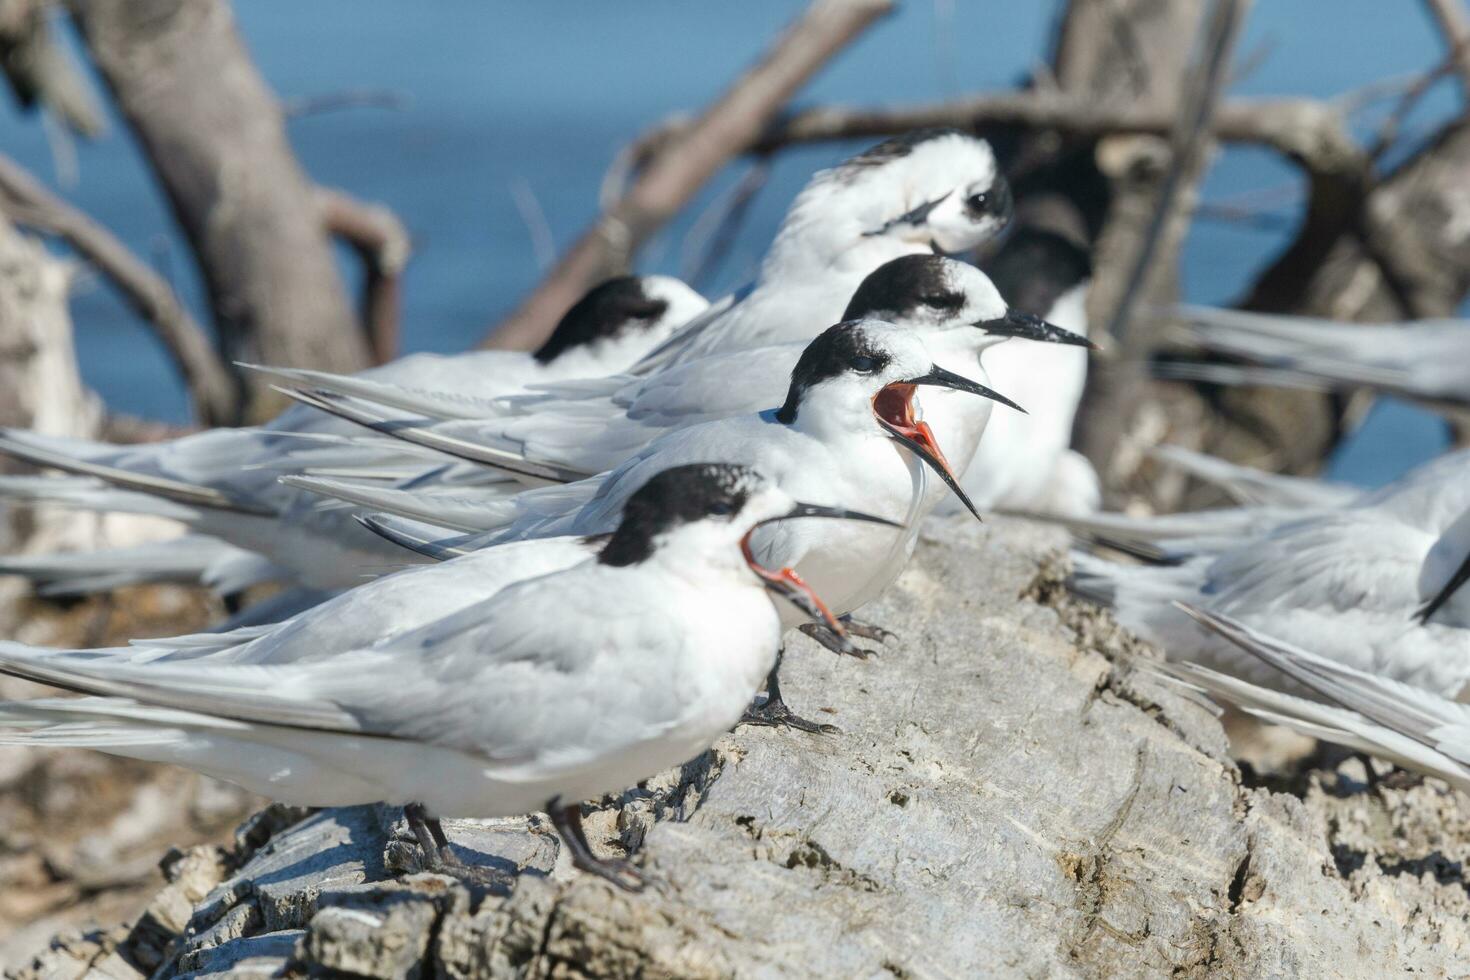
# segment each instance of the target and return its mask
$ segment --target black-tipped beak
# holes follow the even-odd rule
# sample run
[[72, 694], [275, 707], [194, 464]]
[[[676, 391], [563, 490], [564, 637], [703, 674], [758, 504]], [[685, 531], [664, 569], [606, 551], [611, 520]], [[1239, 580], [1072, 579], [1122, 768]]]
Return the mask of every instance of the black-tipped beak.
[[1023, 413], [1028, 414], [1021, 406], [992, 389], [936, 365], [924, 375], [906, 380], [900, 383], [914, 385], [930, 385], [952, 389], [978, 395], [998, 402]]
[[1085, 337], [1055, 325], [1035, 315], [1010, 310], [1004, 317], [976, 322], [975, 326], [994, 336], [1011, 337], [1047, 343], [1056, 343], [1083, 347], [1095, 351], [1099, 347]]
[[1419, 607], [1414, 617], [1420, 625], [1427, 625], [1430, 618], [1462, 587], [1470, 580], [1470, 555], [1468, 555], [1439, 592]]

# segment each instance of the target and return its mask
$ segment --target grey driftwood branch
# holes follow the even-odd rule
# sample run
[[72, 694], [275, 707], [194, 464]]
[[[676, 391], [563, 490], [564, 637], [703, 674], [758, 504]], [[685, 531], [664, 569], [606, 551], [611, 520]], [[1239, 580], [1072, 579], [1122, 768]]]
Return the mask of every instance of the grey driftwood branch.
[[1446, 43], [1449, 57], [1453, 62], [1460, 77], [1462, 91], [1470, 98], [1470, 18], [1460, 0], [1425, 0], [1425, 5], [1436, 24]]
[[892, 7], [891, 0], [815, 0], [796, 23], [786, 30], [763, 58], [737, 80], [691, 124], [672, 136], [662, 151], [649, 158], [625, 193], [584, 233], [533, 292], [487, 338], [486, 347], [531, 348], [544, 339], [559, 318], [591, 285], [625, 270], [636, 249], [673, 217], [726, 162], [750, 148], [785, 103], [817, 70]]
[[[313, 206], [312, 184], [290, 148], [280, 107], [238, 35], [228, 0], [179, 0], [144, 6], [128, 0], [67, 0], [85, 47], [164, 191], [202, 272], [221, 349], [228, 358], [353, 372], [372, 360], [326, 234]], [[255, 419], [270, 413], [269, 387], [247, 383], [248, 411]]]
[[0, 5], [0, 67], [18, 103], [26, 109], [44, 108], [71, 131], [81, 136], [95, 137], [105, 129], [105, 118], [90, 85], [78, 67], [55, 38], [49, 16], [50, 0], [4, 0]]
[[395, 213], [383, 205], [360, 201], [341, 190], [317, 186], [313, 192], [323, 225], [329, 233], [349, 245], [363, 264], [365, 274], [360, 309], [360, 319], [375, 361], [382, 365], [397, 355], [401, 315], [401, 276], [411, 254], [411, 237]]
[[204, 422], [217, 424], [233, 420], [238, 398], [235, 380], [205, 333], [165, 281], [106, 228], [50, 191], [12, 160], [0, 154], [0, 209], [18, 224], [61, 239], [101, 273], [152, 328], [173, 359], [185, 381], [197, 415]]
[[[876, 139], [919, 128], [952, 127], [967, 129], [1007, 126], [1056, 131], [1075, 137], [1100, 137], [1108, 135], [1169, 135], [1176, 118], [1172, 112], [1143, 108], [1099, 106], [1052, 90], [1036, 90], [981, 94], [943, 102], [895, 107], [828, 106], [807, 108], [776, 121], [740, 151], [764, 155], [794, 145], [864, 138]], [[1217, 108], [1209, 133], [1220, 142], [1262, 146], [1280, 152], [1310, 173], [1334, 173], [1361, 168], [1365, 154], [1348, 133], [1341, 109], [1327, 102], [1296, 97], [1227, 100]], [[688, 124], [674, 121], [650, 132], [633, 143], [632, 168], [662, 154]]]

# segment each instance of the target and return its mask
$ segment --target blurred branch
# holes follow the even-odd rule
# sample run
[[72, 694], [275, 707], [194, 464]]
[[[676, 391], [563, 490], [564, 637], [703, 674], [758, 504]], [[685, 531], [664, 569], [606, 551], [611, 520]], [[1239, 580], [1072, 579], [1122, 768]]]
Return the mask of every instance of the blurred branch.
[[1379, 128], [1373, 142], [1366, 151], [1368, 160], [1376, 164], [1392, 146], [1398, 137], [1404, 120], [1409, 116], [1432, 86], [1448, 74], [1459, 70], [1453, 53], [1433, 69], [1419, 76], [1403, 89], [1393, 108], [1385, 118]]
[[196, 415], [212, 425], [235, 420], [239, 396], [233, 377], [201, 327], [191, 316], [166, 282], [104, 227], [44, 188], [38, 181], [10, 159], [0, 155], [0, 208], [17, 223], [62, 239], [107, 278], [136, 312], [151, 324], [183, 376], [191, 396]]
[[365, 89], [344, 91], [312, 96], [306, 96], [283, 100], [282, 110], [287, 119], [293, 120], [306, 117], [356, 108], [370, 108], [388, 110], [405, 110], [409, 101], [405, 96], [390, 90]]
[[[1058, 93], [1017, 92], [990, 94], [943, 103], [891, 109], [868, 109], [833, 107], [809, 109], [796, 114], [776, 125], [750, 147], [751, 152], [767, 152], [792, 144], [856, 138], [876, 138], [923, 127], [950, 126], [973, 130], [994, 126], [1011, 126], [1035, 130], [1053, 130], [1073, 137], [1094, 138], [1110, 135], [1168, 135], [1174, 127], [1173, 113], [1132, 107], [1108, 108]], [[1328, 103], [1302, 98], [1230, 100], [1218, 106], [1207, 133], [1219, 141], [1265, 146], [1288, 156], [1309, 171], [1330, 171], [1357, 166], [1363, 154], [1347, 133], [1341, 113]]]
[[563, 257], [552, 272], [486, 340], [488, 347], [532, 348], [547, 335], [561, 315], [591, 286], [626, 269], [636, 248], [674, 216], [721, 167], [752, 144], [781, 107], [823, 65], [893, 6], [891, 0], [815, 0], [795, 24], [786, 30], [764, 58], [733, 83], [719, 99], [642, 166], [634, 182]]
[[1429, 12], [1445, 39], [1448, 50], [1448, 56], [1453, 62], [1460, 76], [1462, 89], [1466, 97], [1470, 99], [1470, 19], [1460, 0], [1423, 0]]
[[758, 158], [737, 183], [721, 199], [716, 201], [695, 221], [688, 234], [682, 265], [682, 273], [686, 281], [695, 289], [702, 292], [728, 255], [751, 205], [769, 177], [770, 167], [768, 158]]
[[104, 130], [104, 117], [89, 83], [55, 38], [51, 29], [48, 0], [0, 0], [0, 66], [19, 104], [25, 108], [43, 107], [71, 131], [84, 137], [95, 137]]
[[1226, 66], [1243, 18], [1245, 0], [1214, 0], [1208, 23], [1204, 27], [1199, 46], [1202, 55], [1186, 77], [1177, 117], [1170, 138], [1170, 162], [1159, 191], [1152, 219], [1137, 248], [1124, 289], [1103, 335], [1117, 339], [1124, 358], [1130, 353], [1131, 313], [1149, 274], [1151, 262], [1179, 208], [1180, 189], [1187, 175], [1194, 174], [1201, 165], [1209, 142], [1210, 121], [1217, 107], [1226, 74]]
[[317, 186], [313, 193], [324, 226], [329, 233], [352, 247], [364, 266], [365, 277], [360, 312], [361, 322], [376, 364], [386, 363], [397, 355], [401, 316], [401, 275], [411, 254], [411, 239], [406, 229], [394, 213], [385, 206], [362, 202], [339, 190]]
[[[992, 93], [937, 103], [898, 107], [812, 107], [780, 118], [742, 149], [745, 153], [766, 154], [794, 145], [865, 138], [881, 138], [920, 128], [949, 127], [977, 131], [990, 127], [1015, 127], [1027, 130], [1051, 130], [1076, 138], [1098, 138], [1110, 135], [1169, 135], [1176, 119], [1171, 112], [1128, 106], [1111, 108], [1051, 90]], [[1209, 136], [1221, 142], [1264, 146], [1290, 158], [1309, 172], [1333, 173], [1360, 169], [1364, 155], [1347, 131], [1342, 111], [1331, 103], [1307, 98], [1275, 98], [1267, 99], [1234, 99], [1220, 103], [1209, 123]], [[676, 121], [649, 132], [634, 143], [625, 168], [636, 172], [640, 160], [653, 159], [677, 139], [689, 124]]]
[[509, 192], [526, 229], [538, 267], [543, 271], [551, 267], [556, 260], [556, 254], [554, 236], [538, 197], [528, 180], [522, 176], [517, 176], [509, 182]]

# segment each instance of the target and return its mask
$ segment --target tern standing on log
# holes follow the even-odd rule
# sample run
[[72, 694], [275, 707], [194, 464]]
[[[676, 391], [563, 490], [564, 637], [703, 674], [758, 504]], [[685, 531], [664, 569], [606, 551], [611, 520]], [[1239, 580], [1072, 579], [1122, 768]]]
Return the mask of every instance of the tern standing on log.
[[[685, 428], [660, 437], [612, 472], [573, 483], [527, 491], [500, 502], [475, 504], [487, 532], [466, 538], [435, 543], [441, 550], [469, 549], [540, 536], [601, 533], [610, 530], [630, 493], [660, 470], [697, 460], [718, 460], [756, 467], [791, 495], [818, 502], [859, 499], [865, 509], [905, 525], [904, 529], [827, 525], [820, 528], [775, 528], [756, 537], [755, 553], [764, 563], [793, 566], [842, 614], [878, 596], [900, 573], [917, 542], [917, 524], [935, 503], [934, 479], [961, 494], [954, 471], [915, 399], [921, 386], [966, 392], [979, 412], [985, 398], [1013, 404], [994, 392], [937, 364], [914, 330], [869, 320], [837, 324], [809, 344], [794, 368], [785, 400], [779, 407]], [[791, 716], [781, 701], [777, 681], [771, 681], [764, 713], [751, 719], [809, 729], [821, 727]], [[966, 427], [978, 433], [984, 425]]]
[[[1417, 480], [1400, 489], [1401, 495], [1284, 520], [1260, 532], [1177, 541], [1161, 551], [1154, 565], [1129, 565], [1077, 553], [1074, 587], [1082, 595], [1112, 604], [1121, 623], [1145, 638], [1160, 644], [1173, 659], [1194, 660], [1268, 686], [1279, 683], [1281, 677], [1216, 633], [1205, 629], [1176, 606], [1180, 601], [1241, 622], [1268, 635], [1310, 649], [1349, 668], [1453, 697], [1461, 695], [1470, 676], [1470, 553], [1470, 481], [1444, 482], [1435, 502]], [[1459, 505], [1445, 517], [1444, 504]]]
[[840, 631], [816, 597], [788, 570], [770, 571], [751, 559], [747, 539], [758, 527], [790, 517], [858, 515], [800, 503], [747, 467], [696, 464], [662, 472], [629, 497], [622, 520], [591, 561], [511, 585], [484, 601], [380, 644], [324, 657], [247, 662], [187, 656], [151, 662], [89, 651], [67, 654], [0, 642], [0, 671], [73, 690], [88, 697], [15, 702], [0, 707], [0, 741], [36, 745], [80, 745], [133, 758], [181, 764], [285, 802], [307, 805], [403, 804], [430, 861], [441, 867], [455, 862], [437, 818], [505, 816], [549, 811], [577, 866], [628, 887], [642, 880], [634, 866], [595, 858], [580, 827], [580, 802], [624, 788], [702, 753], [735, 723], [776, 656], [782, 625], [769, 593], [793, 600]]

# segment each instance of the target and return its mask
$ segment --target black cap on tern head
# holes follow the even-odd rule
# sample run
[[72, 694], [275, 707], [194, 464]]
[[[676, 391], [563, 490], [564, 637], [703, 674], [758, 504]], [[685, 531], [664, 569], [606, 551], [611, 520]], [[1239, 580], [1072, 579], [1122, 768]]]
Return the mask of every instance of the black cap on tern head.
[[551, 336], [533, 355], [538, 362], [547, 363], [569, 350], [618, 334], [632, 323], [639, 322], [647, 325], [663, 316], [669, 305], [666, 300], [650, 297], [644, 289], [642, 280], [636, 276], [623, 276], [607, 280], [586, 293], [559, 321]]
[[883, 370], [891, 360], [888, 352], [872, 343], [857, 321], [848, 320], [828, 328], [807, 345], [793, 369], [787, 398], [776, 414], [777, 421], [789, 425], [796, 421], [802, 397], [808, 389], [826, 380], [851, 371], [866, 374]]
[[933, 254], [911, 254], [890, 260], [868, 274], [853, 295], [843, 315], [845, 321], [886, 314], [902, 317], [922, 306], [939, 311], [958, 312], [964, 305], [967, 297], [951, 281], [946, 268], [953, 260]]
[[680, 525], [707, 518], [733, 515], [743, 508], [751, 494], [766, 482], [752, 467], [736, 464], [704, 463], [676, 466], [656, 474], [629, 497], [617, 528], [599, 554], [598, 561], [606, 565], [623, 566], [640, 562], [652, 555], [654, 538]]

